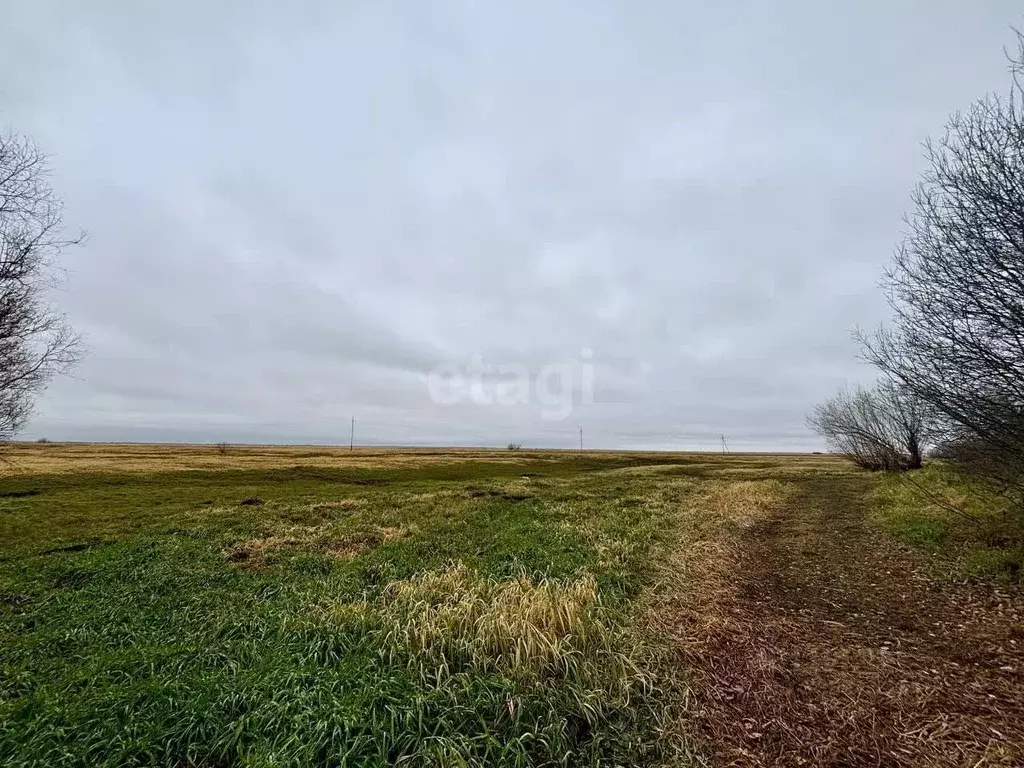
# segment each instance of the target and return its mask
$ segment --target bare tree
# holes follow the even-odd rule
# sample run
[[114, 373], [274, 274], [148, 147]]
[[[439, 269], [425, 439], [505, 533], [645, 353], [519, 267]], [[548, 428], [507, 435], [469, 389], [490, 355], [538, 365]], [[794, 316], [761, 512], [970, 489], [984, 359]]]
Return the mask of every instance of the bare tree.
[[843, 392], [818, 405], [808, 419], [808, 426], [825, 438], [831, 450], [845, 456], [859, 466], [872, 470], [905, 470], [921, 468], [925, 444], [928, 434], [928, 421], [924, 407], [904, 388], [890, 381], [884, 381], [871, 390], [859, 388], [853, 392]]
[[48, 183], [46, 158], [31, 141], [9, 134], [0, 136], [0, 441], [7, 441], [22, 428], [31, 413], [36, 395], [43, 389], [54, 374], [65, 370], [77, 360], [80, 340], [60, 314], [47, 302], [46, 292], [55, 282], [58, 255], [64, 247], [76, 241], [63, 237], [62, 206]]
[[909, 229], [883, 282], [895, 318], [893, 328], [872, 334], [858, 333], [866, 358], [904, 386], [943, 420], [947, 434], [975, 454], [984, 446], [986, 472], [1024, 492], [1024, 220], [1024, 92], [1020, 83], [1024, 70], [1024, 39], [1019, 36], [1017, 53], [1011, 59], [1013, 81], [1006, 95], [990, 95], [950, 119], [943, 139], [926, 145], [930, 166], [913, 193], [914, 213], [907, 219]]

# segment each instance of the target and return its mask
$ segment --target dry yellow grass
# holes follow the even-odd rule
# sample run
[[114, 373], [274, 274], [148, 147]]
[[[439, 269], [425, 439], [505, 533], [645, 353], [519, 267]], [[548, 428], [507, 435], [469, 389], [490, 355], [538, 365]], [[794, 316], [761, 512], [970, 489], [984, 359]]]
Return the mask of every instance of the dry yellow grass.
[[332, 557], [349, 558], [362, 554], [384, 543], [401, 539], [409, 535], [409, 530], [402, 526], [373, 526], [366, 530], [339, 535], [334, 534], [330, 525], [316, 526], [289, 526], [266, 536], [234, 542], [225, 549], [224, 554], [229, 561], [249, 567], [261, 567], [266, 564], [266, 557], [274, 551], [295, 548], [322, 550]]
[[756, 480], [711, 481], [706, 484], [702, 494], [696, 500], [708, 513], [720, 515], [727, 522], [746, 526], [763, 519], [783, 501], [790, 490], [783, 481], [775, 479], [760, 479]]
[[606, 619], [594, 576], [588, 573], [573, 581], [536, 580], [523, 576], [505, 580], [484, 577], [455, 562], [448, 566], [389, 584], [378, 600], [338, 604], [331, 610], [335, 620], [344, 624], [355, 622], [372, 632], [383, 632], [385, 646], [428, 679], [435, 681], [466, 670], [540, 679], [602, 680], [610, 695], [627, 696], [636, 686], [647, 687], [651, 681], [639, 662], [636, 638]]
[[646, 622], [687, 647], [713, 633], [712, 629], [729, 621], [726, 596], [731, 594], [735, 565], [735, 540], [743, 529], [769, 518], [795, 491], [794, 487], [777, 479], [732, 481], [722, 480], [703, 481], [684, 497], [684, 503], [677, 507], [676, 537], [666, 548], [663, 557], [658, 560], [658, 578], [645, 595]]
[[357, 498], [348, 498], [338, 500], [319, 502], [314, 503], [309, 507], [311, 512], [316, 512], [326, 510], [330, 511], [335, 510], [352, 510], [357, 509], [365, 504], [365, 499]]
[[[593, 451], [522, 450], [513, 453], [501, 448], [357, 447], [351, 452], [347, 446], [290, 445], [231, 445], [224, 447], [211, 444], [63, 443], [33, 443], [9, 443], [0, 454], [0, 473], [25, 475], [76, 472], [155, 472], [196, 470], [284, 468], [289, 466], [374, 468], [389, 467], [413, 467], [427, 463], [462, 462], [470, 460], [515, 463], [524, 461], [563, 462], [569, 456], [588, 458], [608, 458], [625, 455], [636, 459], [682, 454]], [[828, 456], [761, 454], [731, 454], [691, 453], [687, 456], [707, 456], [707, 462], [691, 462], [692, 469], [731, 472], [766, 472], [774, 476], [776, 467], [785, 467], [789, 471], [843, 467], [839, 459]], [[664, 467], [652, 466], [627, 470], [631, 472], [660, 472]]]
[[[397, 448], [382, 447], [349, 449], [337, 446], [280, 446], [244, 445], [228, 446], [225, 453], [218, 445], [155, 444], [33, 443], [14, 443], [4, 449], [0, 471], [10, 474], [39, 474], [77, 472], [152, 472], [198, 470], [283, 468], [298, 464], [309, 466], [369, 468], [413, 466], [424, 463], [438, 463], [485, 458], [490, 461], [515, 461], [516, 457], [504, 451], [450, 448]], [[531, 459], [545, 458], [531, 453]]]

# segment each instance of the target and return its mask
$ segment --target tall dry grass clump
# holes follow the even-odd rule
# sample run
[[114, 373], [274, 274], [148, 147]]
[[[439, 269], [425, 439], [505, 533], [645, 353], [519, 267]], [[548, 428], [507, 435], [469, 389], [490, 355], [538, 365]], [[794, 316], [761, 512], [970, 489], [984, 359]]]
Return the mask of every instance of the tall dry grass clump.
[[376, 632], [381, 652], [392, 663], [403, 663], [417, 670], [423, 682], [437, 683], [453, 675], [467, 673], [549, 681], [560, 680], [588, 687], [598, 686], [611, 696], [629, 697], [633, 691], [650, 689], [651, 681], [642, 664], [643, 648], [603, 606], [595, 579], [590, 573], [568, 583], [544, 578], [535, 580], [525, 575], [506, 580], [478, 575], [459, 563], [389, 584], [377, 599], [338, 606], [337, 617], [360, 622], [364, 631]]
[[696, 498], [695, 502], [701, 506], [703, 513], [717, 516], [727, 522], [744, 526], [763, 520], [782, 503], [791, 489], [782, 481], [775, 479], [760, 479], [756, 480], [733, 480], [709, 484], [705, 494]]
[[[566, 581], [522, 575], [508, 580], [482, 575], [458, 563], [388, 584], [377, 597], [335, 605], [331, 619], [341, 634], [356, 635], [375, 649], [380, 668], [411, 672], [429, 701], [452, 695], [461, 711], [486, 712], [492, 734], [517, 733], [516, 741], [504, 743], [501, 749], [515, 755], [515, 764], [558, 764], [559, 756], [576, 755], [580, 765], [621, 764], [626, 755], [646, 763], [680, 750], [678, 736], [667, 728], [668, 709], [652, 658], [662, 651], [643, 633], [603, 603], [596, 581], [590, 574]], [[440, 765], [489, 765], [493, 755], [482, 763], [467, 758], [482, 747], [462, 742], [460, 734], [452, 734], [451, 750]]]

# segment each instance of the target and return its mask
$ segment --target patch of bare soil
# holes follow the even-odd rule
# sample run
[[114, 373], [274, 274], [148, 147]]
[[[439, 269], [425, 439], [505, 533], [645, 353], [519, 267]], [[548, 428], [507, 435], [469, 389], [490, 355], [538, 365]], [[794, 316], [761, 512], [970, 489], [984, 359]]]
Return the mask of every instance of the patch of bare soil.
[[333, 540], [327, 543], [326, 548], [328, 553], [335, 557], [345, 559], [357, 556], [371, 550], [384, 543], [404, 538], [408, 534], [405, 529], [397, 527], [378, 527], [373, 530], [349, 535], [342, 538]]
[[230, 562], [249, 568], [261, 568], [267, 565], [267, 555], [274, 551], [288, 549], [306, 549], [310, 551], [324, 551], [332, 557], [347, 559], [366, 553], [385, 543], [401, 539], [408, 535], [408, 530], [401, 527], [376, 526], [372, 529], [348, 534], [338, 538], [325, 538], [321, 528], [309, 528], [293, 527], [287, 534], [267, 536], [233, 543], [224, 552], [225, 558]]
[[1024, 766], [1024, 600], [994, 587], [935, 580], [922, 556], [900, 546], [872, 528], [867, 520], [867, 480], [859, 476], [805, 478], [800, 492], [773, 515], [747, 529], [735, 550], [725, 556], [732, 582], [713, 588], [715, 620], [704, 622], [706, 633], [688, 652], [702, 706], [699, 724], [717, 766]]

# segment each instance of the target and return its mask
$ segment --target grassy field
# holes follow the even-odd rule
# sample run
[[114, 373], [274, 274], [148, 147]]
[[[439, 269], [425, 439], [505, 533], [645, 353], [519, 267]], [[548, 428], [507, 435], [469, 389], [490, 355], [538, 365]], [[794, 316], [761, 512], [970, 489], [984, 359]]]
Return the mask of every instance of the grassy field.
[[1017, 585], [1024, 577], [1024, 521], [1010, 509], [1008, 502], [979, 481], [959, 476], [942, 463], [932, 463], [919, 472], [904, 475], [894, 474], [883, 479], [876, 492], [873, 518], [889, 534], [939, 558], [941, 566], [954, 577], [979, 579], [996, 579]]
[[699, 566], [711, 548], [724, 546], [811, 480], [851, 476], [867, 490], [874, 484], [832, 457], [806, 456], [428, 451], [343, 451], [334, 449], [43, 445], [11, 445], [0, 473], [0, 765], [351, 766], [702, 765], [708, 752], [694, 723], [695, 707], [681, 642], [702, 631], [694, 594], [711, 583]]

